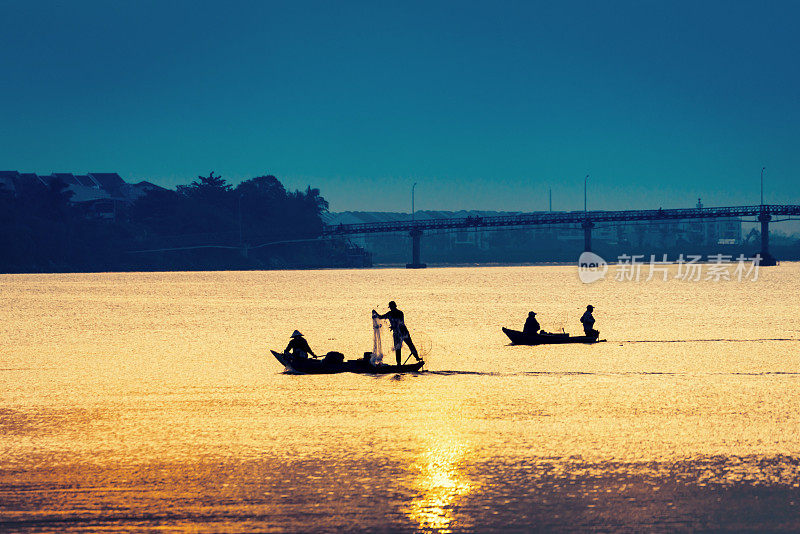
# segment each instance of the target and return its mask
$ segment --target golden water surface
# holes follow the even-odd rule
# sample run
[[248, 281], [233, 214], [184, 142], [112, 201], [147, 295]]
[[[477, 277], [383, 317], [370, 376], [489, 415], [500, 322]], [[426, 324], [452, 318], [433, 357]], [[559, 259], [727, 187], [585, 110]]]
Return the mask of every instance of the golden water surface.
[[[0, 275], [0, 531], [173, 531], [210, 532], [340, 530], [420, 530], [424, 531], [564, 529], [800, 528], [800, 305], [800, 263], [760, 269], [758, 281], [579, 282], [575, 268], [562, 266], [244, 272]], [[283, 349], [293, 329], [300, 329], [318, 354], [337, 349], [351, 359], [372, 348], [371, 309], [385, 311], [388, 300], [397, 300], [413, 337], [426, 358], [426, 372], [406, 375], [290, 375], [268, 352]], [[580, 333], [579, 317], [591, 302], [605, 344], [511, 347], [500, 326], [520, 329], [529, 310], [535, 310], [544, 330]]]

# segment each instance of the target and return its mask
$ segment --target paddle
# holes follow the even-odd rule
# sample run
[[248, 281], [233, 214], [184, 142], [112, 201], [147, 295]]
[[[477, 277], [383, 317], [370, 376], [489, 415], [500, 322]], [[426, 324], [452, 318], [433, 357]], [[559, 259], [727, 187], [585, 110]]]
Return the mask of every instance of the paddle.
[[[412, 354], [409, 354], [409, 355], [403, 363], [402, 365], [406, 365], [406, 364], [410, 358], [411, 358]], [[417, 361], [424, 361], [421, 358]]]

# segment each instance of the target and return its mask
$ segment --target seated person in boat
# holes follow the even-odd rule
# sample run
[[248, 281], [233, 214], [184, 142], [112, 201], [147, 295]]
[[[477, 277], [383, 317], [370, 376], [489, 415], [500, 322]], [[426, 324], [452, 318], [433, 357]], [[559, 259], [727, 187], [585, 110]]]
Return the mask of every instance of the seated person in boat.
[[407, 344], [411, 352], [411, 355], [415, 357], [417, 361], [422, 361], [410, 337], [410, 334], [404, 322], [404, 315], [402, 311], [398, 309], [395, 301], [390, 301], [388, 305], [390, 309], [386, 314], [379, 315], [373, 310], [374, 315], [381, 319], [388, 319], [393, 336], [394, 349], [398, 366], [402, 364], [401, 357], [401, 350], [403, 342]]
[[291, 339], [284, 352], [300, 358], [307, 359], [309, 354], [316, 358], [317, 356], [312, 350], [307, 341], [299, 331], [295, 330], [291, 335]]
[[535, 335], [539, 333], [540, 327], [538, 322], [535, 317], [537, 313], [530, 311], [524, 325], [523, 334], [528, 335]]
[[600, 332], [593, 328], [595, 320], [592, 314], [594, 308], [592, 305], [588, 305], [586, 310], [580, 320], [583, 326], [585, 335], [589, 337], [598, 337]]

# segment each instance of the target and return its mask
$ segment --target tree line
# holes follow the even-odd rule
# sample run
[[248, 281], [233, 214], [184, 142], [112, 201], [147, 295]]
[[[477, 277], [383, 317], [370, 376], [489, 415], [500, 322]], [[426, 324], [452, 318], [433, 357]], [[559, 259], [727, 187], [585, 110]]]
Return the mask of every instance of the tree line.
[[369, 264], [369, 258], [366, 252], [343, 241], [319, 241], [323, 225], [321, 216], [329, 207], [317, 188], [308, 187], [305, 191], [288, 191], [274, 175], [259, 176], [234, 185], [212, 172], [174, 190], [154, 188], [132, 203], [117, 203], [113, 219], [94, 217], [85, 204], [72, 202], [73, 194], [64, 182], [53, 180], [46, 185], [38, 182], [19, 187], [14, 193], [0, 186], [0, 271], [5, 272], [66, 272], [71, 271], [248, 269], [294, 267], [350, 266]]

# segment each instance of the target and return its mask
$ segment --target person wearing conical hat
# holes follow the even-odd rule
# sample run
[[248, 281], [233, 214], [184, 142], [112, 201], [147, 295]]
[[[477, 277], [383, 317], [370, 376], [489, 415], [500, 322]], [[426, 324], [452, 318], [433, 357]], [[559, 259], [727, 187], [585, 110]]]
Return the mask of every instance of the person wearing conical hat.
[[317, 356], [310, 347], [307, 341], [299, 331], [295, 330], [291, 335], [291, 339], [284, 352], [304, 359], [308, 358], [308, 354], [311, 354], [315, 359]]

